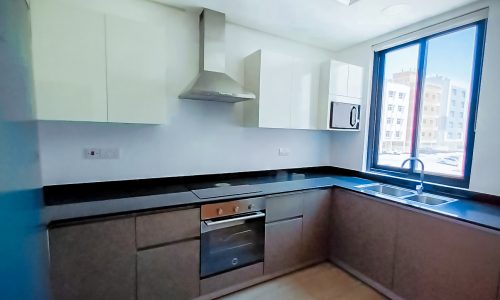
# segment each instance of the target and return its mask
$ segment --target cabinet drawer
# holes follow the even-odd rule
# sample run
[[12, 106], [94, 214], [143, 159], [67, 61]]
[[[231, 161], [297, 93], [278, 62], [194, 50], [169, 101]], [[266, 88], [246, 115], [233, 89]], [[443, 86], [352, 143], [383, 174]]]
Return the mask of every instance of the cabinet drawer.
[[265, 247], [264, 270], [265, 274], [272, 274], [290, 269], [299, 265], [302, 261], [301, 253], [302, 235], [302, 218], [296, 218], [294, 219], [276, 222], [270, 224], [266, 224], [265, 231]]
[[200, 210], [197, 208], [168, 212], [158, 213], [149, 215], [139, 216], [136, 219], [136, 231], [137, 247], [141, 248], [196, 237], [200, 236]]
[[176, 243], [161, 247], [139, 251], [137, 255], [137, 300], [171, 299], [188, 300], [199, 296], [199, 261], [200, 243], [198, 239], [189, 241]]
[[266, 202], [266, 222], [270, 222], [302, 216], [303, 212], [303, 204], [304, 192], [298, 193], [293, 193], [276, 196], [269, 197]]

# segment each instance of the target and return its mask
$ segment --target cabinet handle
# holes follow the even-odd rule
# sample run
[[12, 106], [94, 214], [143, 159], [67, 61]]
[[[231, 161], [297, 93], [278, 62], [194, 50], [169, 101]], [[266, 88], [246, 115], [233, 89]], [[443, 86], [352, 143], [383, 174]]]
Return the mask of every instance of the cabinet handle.
[[357, 125], [357, 109], [356, 107], [352, 107], [351, 109], [350, 116], [350, 124], [353, 128], [354, 127]]

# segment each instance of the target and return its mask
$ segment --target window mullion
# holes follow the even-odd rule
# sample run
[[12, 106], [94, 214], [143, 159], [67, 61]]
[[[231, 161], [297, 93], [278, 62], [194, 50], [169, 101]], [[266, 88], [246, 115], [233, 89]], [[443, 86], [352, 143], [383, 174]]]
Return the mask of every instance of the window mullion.
[[[412, 134], [412, 138], [411, 157], [417, 157], [417, 151], [418, 143], [420, 135], [420, 125], [421, 103], [422, 96], [424, 88], [425, 74], [427, 55], [427, 39], [421, 39], [419, 43], [420, 44], [419, 51], [417, 73], [417, 78], [415, 95], [414, 112], [413, 127]], [[416, 173], [416, 165], [415, 161], [411, 161], [410, 168], [410, 173]]]

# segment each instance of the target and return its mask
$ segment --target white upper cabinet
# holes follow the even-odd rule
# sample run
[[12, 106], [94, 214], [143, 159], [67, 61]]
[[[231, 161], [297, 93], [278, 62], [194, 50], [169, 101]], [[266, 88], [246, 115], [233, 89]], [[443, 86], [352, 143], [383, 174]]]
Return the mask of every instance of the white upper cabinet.
[[106, 42], [108, 102], [108, 122], [161, 124], [166, 122], [167, 110], [167, 93], [166, 84], [167, 80], [166, 35], [164, 28], [149, 24], [142, 23], [114, 16], [106, 16]]
[[105, 21], [104, 14], [83, 10], [61, 3], [49, 1], [31, 1], [31, 8], [33, 63], [37, 118], [43, 120], [103, 121], [107, 121], [106, 76], [105, 43], [104, 25]]
[[349, 92], [348, 88], [349, 72], [349, 66], [348, 64], [336, 61], [331, 61], [330, 66], [330, 76], [329, 93], [333, 95], [346, 96], [347, 98]]
[[316, 114], [312, 113], [315, 108], [317, 88], [313, 88], [314, 76], [312, 68], [301, 60], [286, 55], [260, 50], [245, 58], [245, 86], [257, 95], [257, 99], [243, 102], [244, 116], [244, 122], [246, 126], [270, 128], [314, 129]]
[[362, 95], [363, 72], [363, 68], [359, 66], [353, 65], [349, 65], [348, 68], [349, 72], [348, 73], [348, 79], [347, 83], [348, 87], [348, 91], [347, 96], [353, 98], [361, 99]]
[[329, 128], [330, 118], [330, 113], [332, 102], [342, 102], [356, 104], [361, 104], [363, 84], [363, 68], [359, 66], [353, 65], [343, 62], [333, 60], [324, 63], [321, 68], [321, 77], [319, 90], [318, 113], [318, 129], [325, 129], [332, 130]]
[[104, 14], [77, 6], [71, 6], [56, 0], [33, 1], [31, 11], [33, 39], [33, 58], [37, 119], [44, 120], [89, 121], [152, 124], [165, 123], [167, 114], [167, 78], [166, 74], [167, 38], [164, 28]]
[[362, 96], [362, 83], [363, 69], [362, 67], [338, 61], [329, 61], [326, 65], [328, 72], [323, 79], [327, 82], [325, 86], [328, 86], [328, 94], [337, 96], [355, 98], [360, 99]]

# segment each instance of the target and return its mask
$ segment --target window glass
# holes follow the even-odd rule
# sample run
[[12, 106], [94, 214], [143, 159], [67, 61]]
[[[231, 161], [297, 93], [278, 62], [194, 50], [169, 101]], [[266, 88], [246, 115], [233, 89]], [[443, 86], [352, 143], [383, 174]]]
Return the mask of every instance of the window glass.
[[[415, 96], [417, 77], [416, 69], [417, 70], [419, 47], [417, 44], [412, 46], [403, 48], [387, 53], [385, 60], [384, 85], [381, 110], [382, 115], [382, 119], [390, 118], [398, 120], [395, 124], [394, 122], [383, 124], [380, 132], [385, 132], [385, 134], [380, 136], [378, 154], [378, 164], [395, 167], [400, 167], [403, 161], [411, 156], [412, 134], [412, 128], [414, 113]], [[398, 92], [398, 100], [393, 96]]]
[[[467, 118], [470, 101], [470, 90], [473, 64], [476, 27], [470, 27], [465, 29], [442, 35], [429, 39], [427, 49], [426, 74], [424, 84], [424, 96], [421, 100], [421, 105], [431, 107], [430, 111], [424, 111], [420, 116], [420, 120], [441, 120], [434, 126], [421, 126], [420, 130], [428, 134], [418, 140], [417, 156], [424, 162], [426, 172], [457, 177], [462, 177], [464, 170], [465, 140], [461, 138], [466, 134], [464, 127], [458, 124], [468, 124]], [[464, 106], [456, 105], [456, 103], [464, 103]]]
[[370, 133], [369, 169], [402, 177], [419, 178], [421, 165], [413, 162], [401, 167], [403, 161], [411, 157], [417, 157], [425, 163], [426, 180], [444, 184], [468, 187], [470, 176], [474, 138], [473, 122], [477, 107], [482, 58], [485, 38], [486, 20], [475, 23], [434, 35], [375, 53], [373, 92], [372, 106], [374, 107], [371, 126], [375, 127]]

